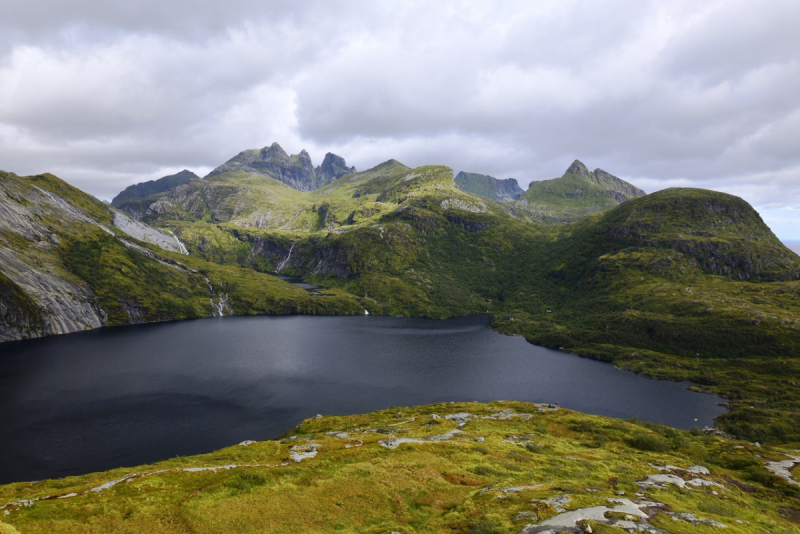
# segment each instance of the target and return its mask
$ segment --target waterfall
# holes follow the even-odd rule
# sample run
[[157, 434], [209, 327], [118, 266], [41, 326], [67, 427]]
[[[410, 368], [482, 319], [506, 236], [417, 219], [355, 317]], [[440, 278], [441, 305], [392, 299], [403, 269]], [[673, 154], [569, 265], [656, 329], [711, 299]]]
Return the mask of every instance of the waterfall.
[[294, 247], [297, 241], [295, 241], [291, 246], [289, 252], [287, 256], [281, 263], [278, 267], [276, 271], [278, 274], [283, 269], [289, 260], [291, 256]]
[[[217, 317], [217, 316], [221, 317], [226, 315], [227, 310], [230, 314], [234, 314], [230, 304], [229, 294], [219, 293], [216, 302], [213, 296], [210, 299], [210, 304], [214, 311], [213, 316]], [[204, 277], [206, 282], [212, 295], [216, 294], [208, 277]]]
[[188, 250], [185, 246], [179, 239], [171, 230], [167, 230], [172, 236], [175, 240], [176, 241], [181, 253], [185, 255], [189, 255], [189, 251]]

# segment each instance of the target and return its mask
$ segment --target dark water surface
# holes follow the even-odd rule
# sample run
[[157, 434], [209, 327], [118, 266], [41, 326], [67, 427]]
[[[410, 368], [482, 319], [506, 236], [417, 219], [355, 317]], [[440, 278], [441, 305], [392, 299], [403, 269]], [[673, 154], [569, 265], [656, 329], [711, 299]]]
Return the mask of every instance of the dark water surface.
[[486, 317], [457, 318], [443, 321], [384, 317], [223, 317], [219, 318], [113, 328], [0, 345], [0, 483], [71, 475], [150, 462], [175, 456], [207, 452], [246, 440], [260, 440], [275, 437], [314, 414], [362, 413], [393, 406], [406, 406], [447, 401], [514, 400], [548, 402], [590, 413], [668, 423], [682, 428], [711, 425], [713, 418], [723, 413], [718, 397], [687, 391], [687, 384], [649, 380], [606, 364], [532, 345], [523, 339], [493, 333]]

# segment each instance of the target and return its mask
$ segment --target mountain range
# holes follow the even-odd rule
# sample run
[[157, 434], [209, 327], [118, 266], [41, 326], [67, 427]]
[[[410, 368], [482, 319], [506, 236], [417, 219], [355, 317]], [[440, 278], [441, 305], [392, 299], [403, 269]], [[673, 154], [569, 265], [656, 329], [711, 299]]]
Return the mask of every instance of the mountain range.
[[[534, 182], [520, 197], [503, 202], [465, 192], [473, 184], [484, 184], [483, 195], [507, 191], [490, 177], [463, 173], [459, 184], [451, 169], [439, 165], [410, 168], [393, 159], [359, 173], [332, 153], [314, 168], [306, 152], [290, 157], [275, 143], [268, 148], [242, 152], [201, 179], [187, 173], [128, 190], [127, 196], [109, 207], [51, 175], [20, 177], [8, 172], [0, 175], [0, 339], [7, 340], [69, 332], [101, 326], [236, 313], [364, 313], [438, 318], [477, 313], [490, 313], [496, 330], [600, 360], [649, 376], [690, 381], [730, 399], [732, 411], [717, 421], [727, 432], [756, 441], [800, 441], [800, 392], [786, 381], [800, 372], [800, 258], [779, 241], [752, 207], [737, 197], [713, 191], [679, 188], [648, 194], [600, 169], [591, 172], [577, 160], [559, 178]], [[327, 289], [306, 292], [271, 275], [277, 272], [301, 277]]]
[[[264, 149], [244, 151], [202, 178], [188, 171], [128, 187], [109, 206], [50, 174], [23, 177], [0, 171], [0, 342], [115, 325], [236, 314], [376, 314], [440, 318], [485, 312], [496, 330], [656, 378], [694, 382], [693, 388], [725, 396], [730, 411], [716, 420], [717, 429], [681, 431], [667, 426], [584, 415], [551, 405], [454, 403], [307, 420], [278, 440], [244, 443], [214, 453], [52, 481], [0, 485], [5, 520], [24, 532], [259, 531], [318, 531], [617, 532], [630, 531], [687, 532], [717, 530], [790, 532], [796, 524], [797, 482], [790, 469], [800, 461], [786, 451], [800, 441], [800, 257], [782, 244], [748, 203], [732, 194], [678, 187], [649, 194], [601, 169], [590, 171], [577, 159], [560, 178], [533, 182], [524, 193], [515, 181], [435, 166], [411, 168], [393, 159], [359, 173], [332, 153], [316, 168], [305, 151], [290, 157], [276, 143]], [[279, 273], [295, 275], [322, 287], [306, 291], [275, 276]], [[0, 521], [0, 532], [17, 533], [10, 524]]]

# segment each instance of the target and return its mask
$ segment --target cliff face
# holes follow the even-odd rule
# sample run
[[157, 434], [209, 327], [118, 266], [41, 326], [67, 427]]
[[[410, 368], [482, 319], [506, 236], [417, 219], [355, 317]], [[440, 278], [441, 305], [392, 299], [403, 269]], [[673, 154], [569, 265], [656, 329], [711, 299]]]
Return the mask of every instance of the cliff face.
[[513, 178], [503, 179], [498, 179], [491, 176], [461, 171], [456, 175], [455, 180], [456, 184], [464, 191], [496, 201], [501, 202], [509, 202], [520, 197], [524, 192], [519, 186], [517, 180]]
[[20, 178], [12, 173], [0, 172], [0, 341], [74, 332], [106, 325], [108, 317], [95, 293], [84, 280], [66, 268], [62, 259], [65, 248], [71, 241], [96, 232], [114, 236], [133, 247], [139, 246], [120, 238], [132, 238], [153, 243], [167, 251], [180, 252], [180, 245], [175, 237], [135, 221], [123, 214], [111, 210], [98, 201], [84, 194], [51, 175]]
[[78, 331], [103, 325], [105, 317], [90, 289], [65, 270], [58, 260], [57, 249], [64, 238], [52, 230], [55, 225], [80, 227], [91, 225], [109, 232], [110, 221], [108, 217], [96, 220], [91, 215], [102, 214], [101, 205], [90, 215], [70, 204], [61, 196], [48, 190], [67, 185], [55, 182], [53, 178], [46, 175], [23, 180], [12, 173], [0, 173], [0, 340], [4, 341], [22, 338]]
[[344, 159], [331, 153], [327, 154], [322, 165], [315, 168], [312, 164], [309, 154], [303, 149], [299, 154], [290, 156], [282, 149], [278, 143], [274, 143], [269, 147], [265, 147], [260, 150], [248, 150], [242, 152], [224, 164], [213, 170], [206, 178], [226, 173], [243, 172], [270, 177], [282, 182], [299, 191], [312, 191], [355, 171], [355, 167], [347, 167]]
[[337, 180], [346, 175], [356, 173], [355, 167], [348, 167], [344, 158], [329, 152], [325, 157], [322, 164], [315, 169], [317, 180], [317, 187], [320, 188]]

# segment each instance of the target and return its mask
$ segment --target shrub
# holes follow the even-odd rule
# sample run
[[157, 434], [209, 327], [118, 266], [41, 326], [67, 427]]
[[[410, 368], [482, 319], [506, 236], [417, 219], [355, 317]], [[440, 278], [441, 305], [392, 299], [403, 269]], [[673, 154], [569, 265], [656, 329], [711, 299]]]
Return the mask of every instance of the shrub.
[[663, 439], [654, 435], [642, 432], [638, 432], [625, 441], [628, 445], [639, 450], [657, 452], [666, 452], [671, 448], [669, 443]]

